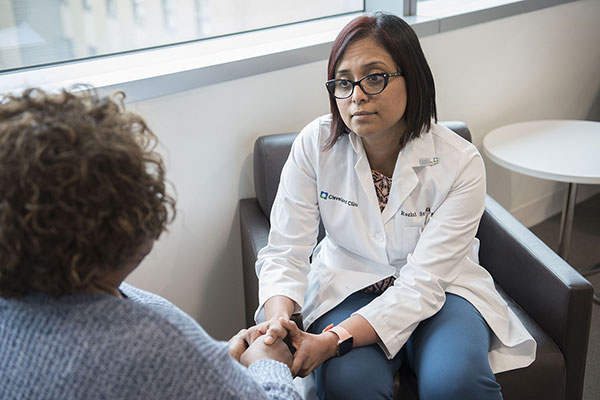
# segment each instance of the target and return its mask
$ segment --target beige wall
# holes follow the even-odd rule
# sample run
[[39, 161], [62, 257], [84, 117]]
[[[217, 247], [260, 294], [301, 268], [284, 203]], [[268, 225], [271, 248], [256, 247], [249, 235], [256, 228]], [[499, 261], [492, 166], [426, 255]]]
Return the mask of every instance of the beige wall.
[[[243, 326], [243, 297], [240, 240], [237, 204], [240, 198], [253, 196], [252, 151], [254, 140], [261, 134], [297, 131], [315, 117], [329, 111], [324, 86], [326, 61], [314, 63], [215, 85], [133, 104], [132, 108], [144, 115], [161, 139], [168, 164], [168, 176], [176, 187], [179, 213], [169, 233], [161, 238], [150, 255], [127, 281], [166, 297], [195, 318], [216, 338], [226, 339]], [[439, 119], [459, 119], [468, 122], [473, 131], [474, 141], [479, 146], [486, 132], [503, 124], [531, 119], [548, 118], [586, 118], [600, 87], [600, 25], [596, 20], [600, 12], [600, 1], [591, 0], [576, 2], [424, 38], [422, 44], [437, 79]], [[562, 185], [509, 173], [486, 160], [488, 171], [488, 192], [527, 223], [545, 218], [558, 210]], [[597, 191], [598, 187], [587, 187], [587, 193]]]

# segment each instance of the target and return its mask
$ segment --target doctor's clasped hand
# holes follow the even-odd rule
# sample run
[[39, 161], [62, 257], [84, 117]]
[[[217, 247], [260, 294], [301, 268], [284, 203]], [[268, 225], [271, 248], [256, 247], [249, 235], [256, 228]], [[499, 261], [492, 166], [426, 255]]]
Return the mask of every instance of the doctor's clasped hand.
[[288, 334], [287, 330], [282, 325], [280, 319], [289, 320], [294, 309], [294, 302], [286, 296], [274, 296], [265, 303], [265, 311], [268, 316], [267, 320], [248, 329], [248, 335], [249, 343], [253, 343], [258, 338], [265, 335], [264, 342], [267, 346], [273, 343], [278, 339], [284, 340]]
[[337, 335], [333, 333], [324, 332], [320, 334], [313, 334], [304, 332], [299, 329], [293, 321], [280, 318], [280, 322], [283, 327], [289, 331], [292, 346], [296, 349], [291, 367], [292, 376], [296, 376], [305, 377], [321, 364], [330, 358], [336, 356], [336, 350], [338, 339]]

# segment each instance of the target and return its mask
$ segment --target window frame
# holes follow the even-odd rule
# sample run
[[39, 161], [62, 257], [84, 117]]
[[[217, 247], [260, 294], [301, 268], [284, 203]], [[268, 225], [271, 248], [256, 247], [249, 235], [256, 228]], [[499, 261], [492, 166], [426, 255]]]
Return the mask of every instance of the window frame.
[[[200, 41], [89, 59], [62, 63], [48, 66], [28, 68], [0, 73], [0, 92], [19, 92], [27, 87], [36, 86], [52, 91], [82, 83], [94, 85], [101, 93], [109, 93], [123, 89], [127, 94], [127, 102], [134, 102], [167, 95], [232, 80], [327, 59], [333, 42], [339, 30], [353, 18], [364, 13], [353, 13], [338, 16]], [[365, 0], [365, 12], [383, 10], [402, 16], [413, 27], [419, 38], [505, 17], [579, 0], [503, 0], [503, 4], [492, 7], [440, 18], [420, 15], [410, 15], [418, 0]]]

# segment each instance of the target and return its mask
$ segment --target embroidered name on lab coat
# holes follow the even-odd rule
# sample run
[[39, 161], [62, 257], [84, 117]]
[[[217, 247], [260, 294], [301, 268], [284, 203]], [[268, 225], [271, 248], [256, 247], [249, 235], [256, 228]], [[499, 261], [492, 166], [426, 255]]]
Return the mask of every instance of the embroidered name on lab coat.
[[408, 212], [401, 210], [400, 213], [401, 216], [410, 217], [416, 217], [418, 216], [417, 212]]
[[425, 209], [427, 210], [421, 211], [417, 211], [419, 212], [413, 211], [408, 211], [400, 210], [400, 215], [406, 217], [419, 217], [428, 216], [429, 214], [433, 214], [430, 212], [430, 208], [429, 207]]

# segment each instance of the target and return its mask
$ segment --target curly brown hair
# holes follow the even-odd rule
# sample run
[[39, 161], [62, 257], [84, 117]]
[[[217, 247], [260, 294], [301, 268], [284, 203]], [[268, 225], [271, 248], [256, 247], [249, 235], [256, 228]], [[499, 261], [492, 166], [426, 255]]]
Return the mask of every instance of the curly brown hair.
[[175, 200], [166, 192], [164, 163], [155, 150], [157, 139], [140, 116], [124, 110], [113, 98], [101, 97], [91, 88], [80, 92], [63, 91], [59, 94], [49, 94], [39, 89], [28, 89], [20, 95], [7, 95], [0, 98], [0, 297], [20, 296], [32, 291], [39, 291], [55, 295], [75, 293], [103, 274], [122, 268], [148, 239], [157, 239], [175, 215]]

